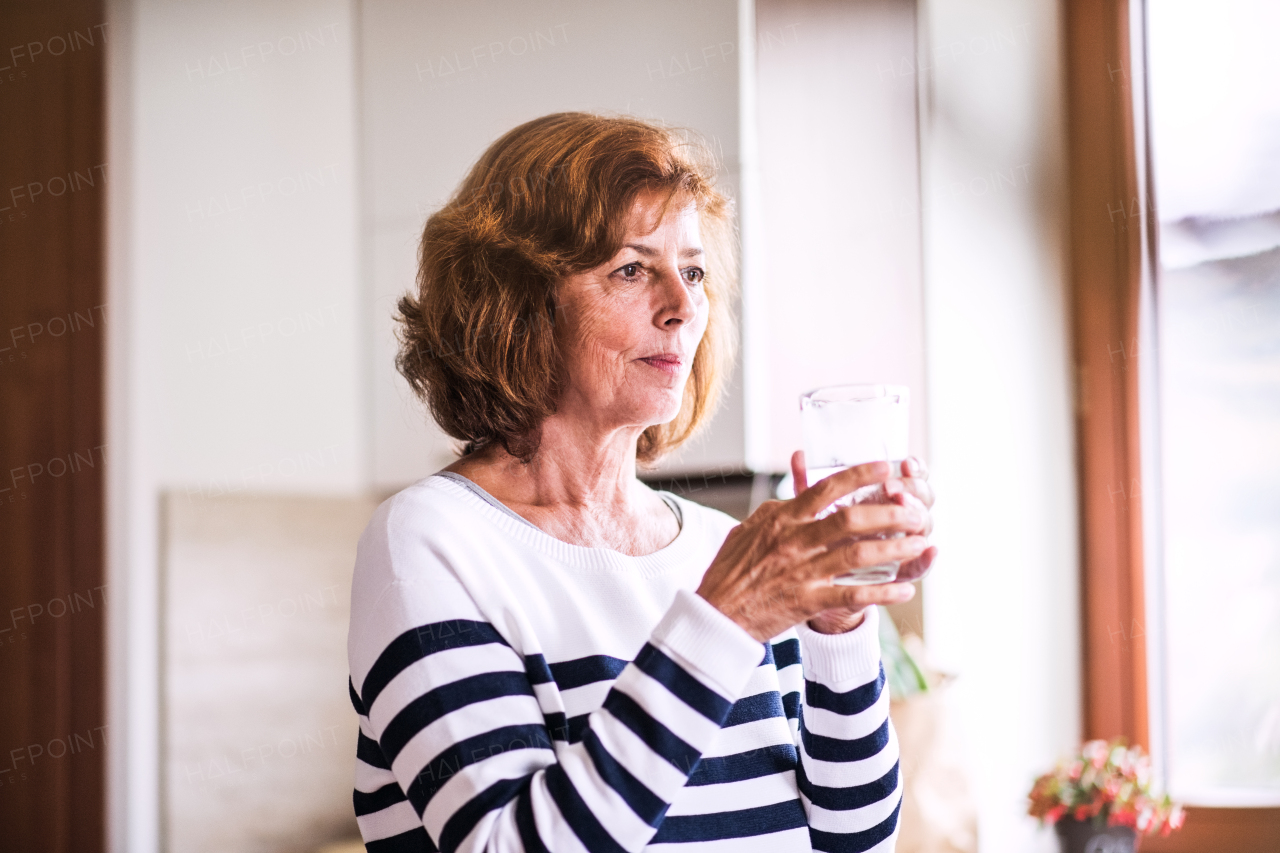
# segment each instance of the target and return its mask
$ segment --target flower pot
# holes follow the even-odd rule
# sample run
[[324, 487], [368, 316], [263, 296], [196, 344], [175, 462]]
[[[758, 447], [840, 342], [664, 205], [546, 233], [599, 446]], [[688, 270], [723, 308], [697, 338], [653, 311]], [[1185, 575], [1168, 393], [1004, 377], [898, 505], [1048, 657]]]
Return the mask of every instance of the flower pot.
[[1056, 822], [1055, 829], [1058, 835], [1062, 853], [1134, 853], [1136, 846], [1136, 834], [1133, 828], [1125, 826], [1108, 826], [1090, 821], [1080, 821], [1064, 818]]

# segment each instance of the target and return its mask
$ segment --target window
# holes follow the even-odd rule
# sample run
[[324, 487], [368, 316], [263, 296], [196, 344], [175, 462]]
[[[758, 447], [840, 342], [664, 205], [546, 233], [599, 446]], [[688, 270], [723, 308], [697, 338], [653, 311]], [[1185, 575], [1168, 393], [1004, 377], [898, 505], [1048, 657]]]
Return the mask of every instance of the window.
[[1153, 713], [1161, 717], [1163, 766], [1173, 796], [1195, 804], [1237, 806], [1280, 805], [1280, 618], [1280, 169], [1276, 166], [1280, 150], [1280, 58], [1267, 41], [1280, 25], [1280, 9], [1270, 0], [1236, 0], [1212, 5], [1164, 0], [1148, 6], [1147, 42], [1151, 169], [1159, 236], [1155, 278], [1155, 363], [1158, 373], [1158, 448], [1155, 454], [1157, 529], [1149, 532], [1148, 574], [1155, 581], [1159, 653], [1152, 655]]

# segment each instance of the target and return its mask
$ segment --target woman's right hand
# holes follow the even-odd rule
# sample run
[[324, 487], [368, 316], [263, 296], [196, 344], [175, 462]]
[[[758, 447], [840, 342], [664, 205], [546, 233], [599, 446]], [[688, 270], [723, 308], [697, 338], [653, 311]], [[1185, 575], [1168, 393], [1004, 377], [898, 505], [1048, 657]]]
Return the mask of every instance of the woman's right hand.
[[[874, 462], [840, 471], [812, 486], [790, 501], [767, 501], [729, 534], [696, 592], [762, 643], [822, 612], [838, 608], [857, 610], [875, 604], [895, 604], [909, 599], [914, 591], [910, 583], [867, 585], [839, 585], [832, 582], [835, 577], [858, 568], [916, 559], [927, 547], [925, 514], [915, 507], [892, 504], [860, 504], [842, 507], [820, 520], [815, 517], [836, 500], [864, 486], [886, 482], [892, 473], [887, 462]], [[900, 538], [853, 538], [900, 533]]]

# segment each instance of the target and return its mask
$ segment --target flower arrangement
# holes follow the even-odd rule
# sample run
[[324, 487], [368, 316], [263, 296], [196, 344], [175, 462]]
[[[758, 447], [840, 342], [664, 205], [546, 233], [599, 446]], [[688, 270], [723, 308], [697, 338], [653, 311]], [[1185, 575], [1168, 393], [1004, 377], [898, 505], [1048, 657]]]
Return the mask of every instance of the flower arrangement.
[[1029, 795], [1029, 814], [1048, 826], [1064, 818], [1082, 822], [1091, 819], [1099, 826], [1104, 820], [1107, 826], [1129, 826], [1141, 835], [1167, 835], [1184, 825], [1185, 813], [1181, 806], [1173, 803], [1167, 794], [1157, 796], [1152, 793], [1152, 776], [1150, 760], [1140, 746], [1128, 747], [1121, 738], [1110, 741], [1094, 740], [1084, 744], [1078, 755], [1059, 763], [1056, 769], [1039, 777], [1035, 782]]

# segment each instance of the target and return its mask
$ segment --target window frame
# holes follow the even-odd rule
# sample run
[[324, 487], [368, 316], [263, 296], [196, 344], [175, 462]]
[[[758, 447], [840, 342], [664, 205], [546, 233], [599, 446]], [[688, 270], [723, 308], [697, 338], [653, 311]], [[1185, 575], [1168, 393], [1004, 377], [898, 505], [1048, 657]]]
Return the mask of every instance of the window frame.
[[[1159, 613], [1148, 613], [1146, 558], [1156, 547], [1143, 548], [1153, 505], [1145, 506], [1142, 471], [1144, 384], [1140, 356], [1155, 351], [1154, 327], [1149, 315], [1156, 235], [1148, 217], [1154, 206], [1145, 182], [1150, 153], [1145, 130], [1145, 0], [1075, 0], [1062, 5], [1065, 35], [1072, 337], [1076, 376], [1076, 420], [1081, 556], [1083, 729], [1086, 739], [1122, 736], [1149, 749], [1159, 721], [1150, 705], [1149, 657], [1160, 659]], [[1280, 808], [1227, 808], [1192, 806], [1184, 829], [1166, 838], [1144, 839], [1145, 853], [1190, 853], [1207, 849], [1263, 853], [1280, 835]]]

